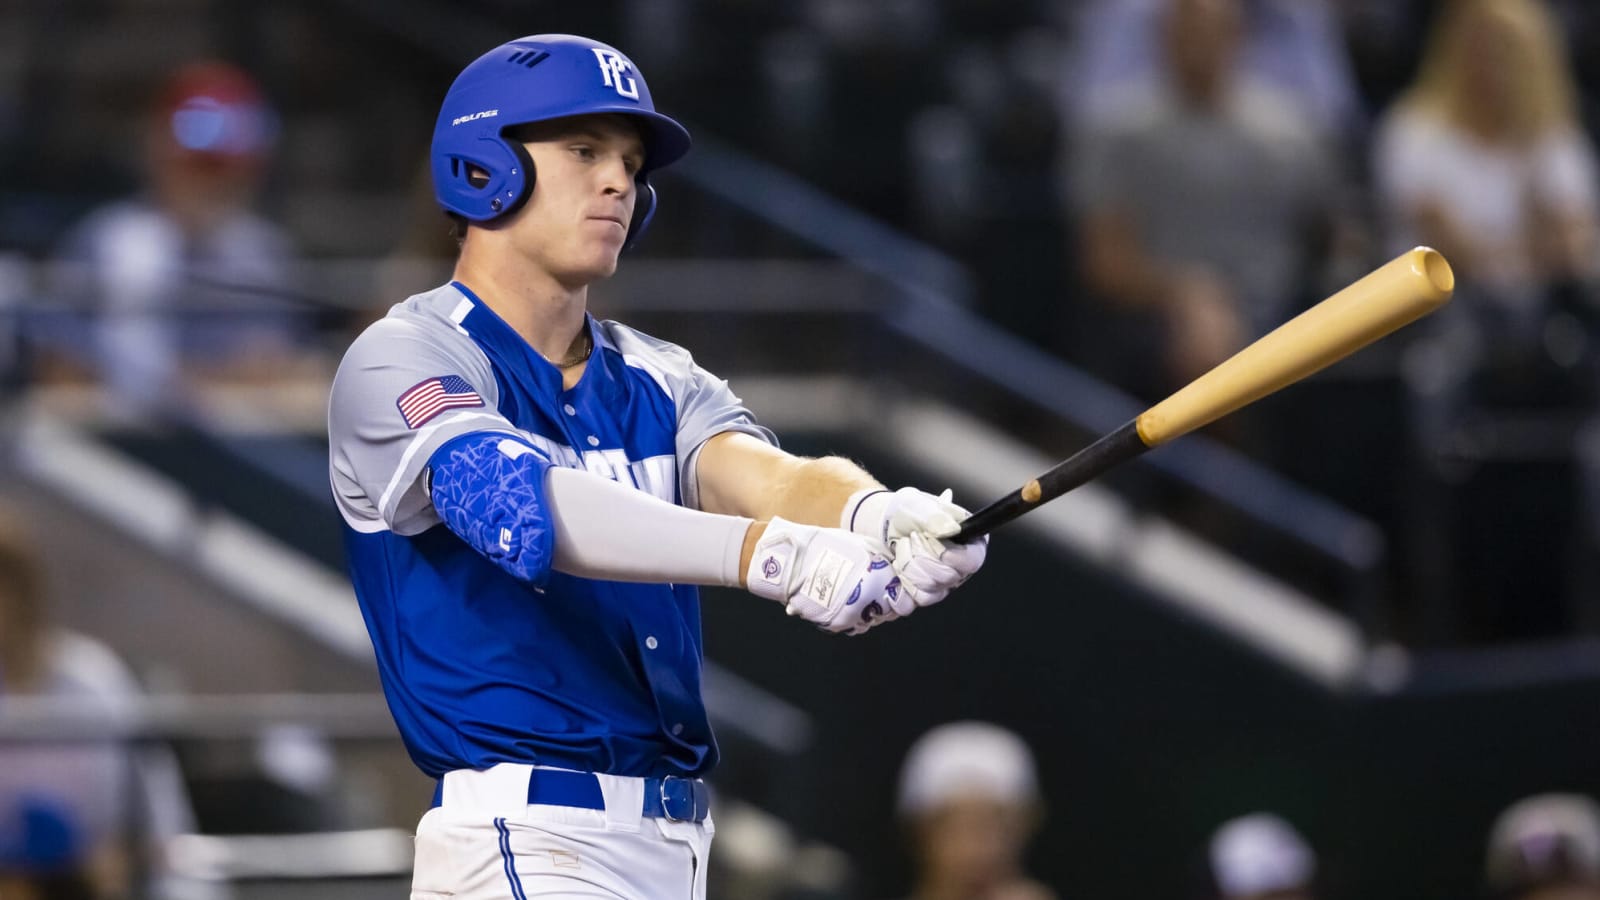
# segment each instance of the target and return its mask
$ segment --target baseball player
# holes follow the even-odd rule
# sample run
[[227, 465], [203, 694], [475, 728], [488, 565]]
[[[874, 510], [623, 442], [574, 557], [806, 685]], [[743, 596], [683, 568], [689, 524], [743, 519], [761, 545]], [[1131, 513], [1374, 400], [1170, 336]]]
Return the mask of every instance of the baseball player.
[[572, 35], [536, 35], [508, 42], [470, 64], [450, 87], [437, 121], [430, 158], [438, 202], [460, 225], [461, 250], [451, 283], [402, 301], [354, 342], [337, 372], [330, 402], [330, 477], [346, 527], [348, 566], [375, 648], [386, 696], [412, 759], [438, 782], [434, 806], [419, 823], [412, 897], [517, 898], [548, 896], [703, 898], [712, 822], [703, 777], [719, 757], [700, 692], [701, 642], [696, 584], [740, 586], [827, 631], [856, 634], [940, 600], [982, 565], [985, 544], [943, 544], [967, 513], [948, 499], [908, 488], [890, 492], [849, 460], [786, 455], [723, 382], [696, 365], [684, 349], [586, 313], [587, 286], [613, 273], [621, 250], [645, 231], [657, 200], [648, 176], [686, 154], [691, 140], [681, 124], [657, 112], [641, 72], [615, 48]]

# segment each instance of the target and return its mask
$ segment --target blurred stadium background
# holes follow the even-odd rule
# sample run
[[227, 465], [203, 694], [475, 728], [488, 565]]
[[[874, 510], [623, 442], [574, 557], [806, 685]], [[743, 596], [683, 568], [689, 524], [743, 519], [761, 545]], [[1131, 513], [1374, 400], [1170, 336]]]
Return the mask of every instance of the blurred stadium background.
[[[594, 295], [595, 311], [689, 346], [798, 452], [852, 455], [889, 484], [948, 485], [971, 507], [998, 496], [1159, 398], [1164, 362], [1148, 326], [1111, 301], [1079, 185], [1118, 89], [1160, 76], [1149, 0], [593, 0], [583, 4], [517, 0], [5, 0], [0, 13], [0, 505], [43, 556], [49, 620], [110, 649], [128, 670], [111, 694], [0, 698], [0, 853], [23, 872], [80, 846], [71, 835], [38, 850], [7, 842], [84, 748], [119, 748], [108, 814], [131, 896], [402, 897], [409, 874], [409, 832], [431, 796], [393, 733], [343, 565], [325, 474], [326, 383], [346, 343], [391, 303], [447, 278], [452, 248], [426, 182], [426, 146], [439, 98], [462, 64], [512, 35], [566, 30], [610, 41], [638, 61], [661, 108], [690, 126], [697, 148], [656, 180], [663, 201], [649, 238]], [[939, 609], [860, 642], [825, 638], [734, 592], [706, 591], [707, 691], [722, 747], [713, 897], [903, 897], [913, 864], [895, 809], [898, 766], [916, 735], [949, 719], [987, 719], [1021, 734], [1036, 755], [1045, 811], [1027, 868], [1062, 897], [1193, 897], [1211, 830], [1234, 815], [1268, 809], [1296, 825], [1318, 856], [1322, 898], [1396, 900], [1481, 894], [1491, 822], [1511, 802], [1540, 792], [1600, 793], [1600, 478], [1594, 416], [1594, 282], [1582, 268], [1546, 276], [1515, 322], [1480, 328], [1476, 355], [1459, 351], [1446, 325], [1400, 336], [1239, 416], [1235, 424], [1183, 439], [999, 532], [982, 575]], [[1285, 316], [1398, 252], [1377, 151], [1385, 114], [1416, 78], [1443, 1], [1244, 0], [1252, 73], [1289, 94], [1331, 159], [1338, 227], [1280, 236], [1292, 276]], [[1586, 0], [1550, 1], [1583, 148], [1600, 119], [1600, 11]], [[233, 244], [178, 240], [113, 203], [190, 192], [258, 211]], [[161, 773], [179, 778], [193, 815], [162, 818]], [[213, 69], [172, 81], [184, 66], [210, 58], [236, 65], [257, 87]], [[1593, 205], [1592, 158], [1578, 163], [1574, 203]], [[1494, 265], [1472, 259], [1456, 305], [1476, 310], [1472, 277]]]

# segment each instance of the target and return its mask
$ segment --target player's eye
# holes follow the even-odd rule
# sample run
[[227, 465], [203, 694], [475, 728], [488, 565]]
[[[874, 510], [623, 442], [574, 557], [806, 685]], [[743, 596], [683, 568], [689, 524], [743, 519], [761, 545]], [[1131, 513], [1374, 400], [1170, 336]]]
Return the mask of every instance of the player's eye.
[[642, 167], [642, 159], [630, 155], [624, 157], [624, 164], [626, 172], [630, 177], [637, 175]]
[[574, 145], [570, 148], [572, 153], [579, 158], [586, 161], [592, 160], [597, 156], [594, 150], [591, 146], [585, 145]]

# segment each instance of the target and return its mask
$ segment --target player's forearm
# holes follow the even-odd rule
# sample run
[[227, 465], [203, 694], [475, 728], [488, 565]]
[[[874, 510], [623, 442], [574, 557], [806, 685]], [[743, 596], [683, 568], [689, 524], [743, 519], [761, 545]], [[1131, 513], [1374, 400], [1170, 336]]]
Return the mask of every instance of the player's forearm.
[[727, 432], [708, 440], [695, 456], [696, 500], [699, 509], [763, 520], [778, 518], [808, 526], [829, 527], [837, 526], [846, 501], [859, 490], [882, 486], [858, 465], [840, 457], [805, 458], [795, 456], [743, 433]]
[[857, 464], [841, 457], [797, 458], [776, 480], [772, 487], [768, 506], [758, 518], [780, 517], [796, 523], [825, 527], [839, 526], [842, 511], [851, 497], [859, 491], [870, 488], [882, 488], [881, 484]]

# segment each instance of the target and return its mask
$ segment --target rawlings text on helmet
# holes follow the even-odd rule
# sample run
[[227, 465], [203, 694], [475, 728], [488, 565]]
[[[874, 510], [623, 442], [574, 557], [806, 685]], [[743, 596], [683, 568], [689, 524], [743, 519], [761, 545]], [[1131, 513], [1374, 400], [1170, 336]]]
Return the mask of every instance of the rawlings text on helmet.
[[457, 126], [461, 124], [487, 118], [499, 116], [499, 109], [489, 109], [462, 116], [456, 117], [451, 122], [452, 126]]

